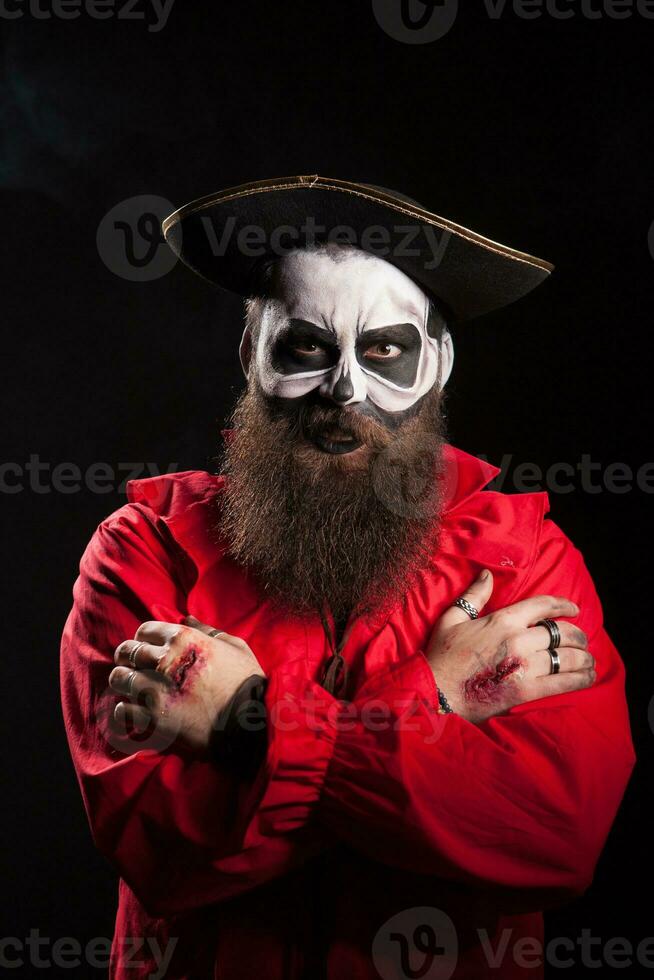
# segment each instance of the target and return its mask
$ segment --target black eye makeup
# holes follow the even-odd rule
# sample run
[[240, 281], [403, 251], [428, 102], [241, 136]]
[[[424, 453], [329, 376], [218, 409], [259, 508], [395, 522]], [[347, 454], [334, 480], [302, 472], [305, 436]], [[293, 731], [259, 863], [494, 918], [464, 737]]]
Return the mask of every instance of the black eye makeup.
[[422, 343], [419, 331], [415, 325], [409, 323], [391, 325], [364, 331], [359, 336], [357, 342], [357, 359], [362, 366], [401, 387], [411, 388], [415, 382]]
[[272, 363], [275, 370], [282, 374], [291, 374], [305, 371], [330, 369], [338, 362], [339, 350], [333, 333], [309, 321], [298, 319], [291, 319], [287, 328], [274, 344], [272, 352]]
[[[389, 325], [361, 332], [357, 335], [355, 347], [356, 357], [361, 366], [400, 387], [410, 388], [415, 383], [422, 342], [418, 328], [412, 323]], [[341, 353], [335, 333], [317, 324], [301, 319], [291, 319], [274, 344], [271, 355], [273, 369], [281, 374], [287, 375], [313, 371], [324, 371], [333, 368], [338, 362]]]

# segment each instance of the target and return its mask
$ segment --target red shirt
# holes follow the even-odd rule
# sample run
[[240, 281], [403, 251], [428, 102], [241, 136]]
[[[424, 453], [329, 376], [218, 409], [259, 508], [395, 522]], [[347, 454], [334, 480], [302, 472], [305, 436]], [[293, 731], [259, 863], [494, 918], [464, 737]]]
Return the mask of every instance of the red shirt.
[[[621, 659], [603, 627], [600, 602], [580, 553], [549, 518], [547, 493], [505, 495], [482, 488], [500, 471], [452, 447], [446, 447], [446, 505], [438, 553], [402, 602], [379, 618], [354, 620], [342, 652], [349, 668], [349, 702], [338, 701], [317, 683], [332, 652], [318, 614], [311, 621], [283, 617], [258, 591], [250, 576], [227, 556], [215, 533], [216, 501], [226, 478], [193, 471], [131, 482], [127, 504], [100, 524], [84, 554], [62, 643], [62, 697], [69, 742], [95, 842], [121, 876], [111, 977], [143, 978], [154, 972], [170, 938], [167, 978], [366, 979], [409, 976], [470, 978], [543, 976], [535, 946], [520, 939], [542, 940], [542, 909], [572, 899], [587, 888], [634, 764]], [[147, 619], [180, 622], [188, 614], [247, 640], [270, 679], [266, 694], [269, 748], [258, 775], [248, 782], [179, 751], [121, 746], [110, 732], [110, 717], [118, 697], [107, 688], [115, 647]], [[492, 570], [496, 586], [484, 614], [535, 594], [566, 595], [581, 607], [575, 622], [587, 633], [598, 680], [588, 689], [521, 705], [476, 727], [458, 716], [438, 714], [438, 689], [423, 651], [437, 618], [485, 567]]]

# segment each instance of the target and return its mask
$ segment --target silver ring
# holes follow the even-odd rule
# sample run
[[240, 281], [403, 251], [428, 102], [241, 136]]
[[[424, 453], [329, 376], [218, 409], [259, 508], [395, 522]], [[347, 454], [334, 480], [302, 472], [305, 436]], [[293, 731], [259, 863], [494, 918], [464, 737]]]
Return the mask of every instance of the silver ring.
[[137, 676], [138, 672], [137, 670], [133, 670], [130, 675], [127, 684], [126, 696], [132, 698], [132, 689], [134, 681]]
[[544, 626], [548, 631], [550, 635], [550, 641], [548, 649], [552, 651], [559, 647], [561, 642], [561, 635], [559, 627], [555, 620], [549, 619], [544, 619], [535, 624], [538, 626]]
[[463, 597], [459, 597], [454, 601], [453, 605], [460, 608], [469, 616], [471, 620], [476, 620], [479, 616], [478, 610], [467, 600]]
[[214, 638], [222, 634], [226, 632], [221, 630], [216, 629], [212, 629], [207, 635], [213, 638]]
[[129, 663], [133, 668], [138, 669], [138, 666], [136, 662], [136, 657], [138, 652], [144, 641], [140, 641], [131, 649], [128, 657]]
[[550, 674], [557, 674], [560, 670], [560, 659], [558, 653], [555, 649], [550, 648], [548, 651], [551, 661], [551, 665]]

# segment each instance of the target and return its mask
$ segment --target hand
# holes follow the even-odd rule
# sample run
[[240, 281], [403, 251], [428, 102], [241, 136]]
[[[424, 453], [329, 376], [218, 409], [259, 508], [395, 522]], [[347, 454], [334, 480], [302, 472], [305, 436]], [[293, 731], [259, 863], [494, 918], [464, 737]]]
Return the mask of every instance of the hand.
[[[125, 640], [116, 649], [114, 658], [117, 665], [110, 674], [109, 683], [113, 690], [130, 699], [118, 703], [114, 711], [115, 721], [145, 730], [154, 723], [167, 745], [178, 738], [191, 749], [202, 752], [207, 750], [216, 718], [243, 682], [254, 674], [265, 675], [255, 655], [243, 639], [223, 632], [214, 637], [208, 635], [213, 629], [192, 617], [186, 617], [186, 625], [161, 622], [146, 622], [140, 625], [133, 640]], [[134, 650], [135, 667], [129, 659]]]
[[[574, 625], [563, 621], [557, 622], [561, 635], [561, 643], [557, 650], [560, 660], [560, 672], [552, 675], [549, 651], [550, 635], [546, 627], [533, 625], [540, 620], [558, 616], [575, 617], [580, 609], [566, 598], [541, 595], [518, 602], [474, 621], [456, 605], [449, 608], [436, 623], [429, 641], [426, 654], [437, 682], [454, 711], [473, 723], [478, 723], [520, 704], [548, 696], [579, 690], [590, 686], [595, 680], [594, 658], [589, 654], [586, 634]], [[489, 600], [493, 587], [493, 575], [488, 570], [482, 573], [463, 596], [480, 612]]]

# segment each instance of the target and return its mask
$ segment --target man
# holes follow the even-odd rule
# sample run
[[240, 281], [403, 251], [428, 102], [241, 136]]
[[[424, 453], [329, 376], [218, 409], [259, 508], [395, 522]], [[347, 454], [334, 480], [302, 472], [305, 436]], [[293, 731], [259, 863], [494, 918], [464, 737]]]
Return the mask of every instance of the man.
[[[240, 357], [248, 381], [226, 430], [222, 475], [191, 472], [133, 482], [128, 503], [99, 526], [84, 556], [62, 647], [63, 704], [69, 739], [95, 841], [121, 874], [111, 976], [317, 978], [541, 976], [542, 911], [586, 890], [634, 763], [620, 658], [603, 628], [600, 604], [580, 553], [549, 519], [546, 494], [504, 495], [483, 489], [498, 470], [446, 444], [442, 418], [443, 391], [453, 364], [452, 326], [517, 299], [549, 275], [549, 264], [482, 238], [386, 190], [313, 176], [258, 182], [193, 202], [163, 223], [170, 245], [196, 272], [248, 297]], [[254, 229], [262, 249], [256, 255], [242, 244]]]

